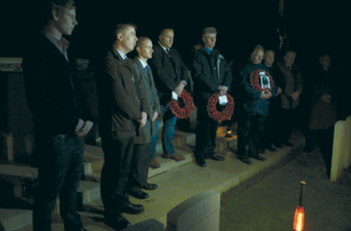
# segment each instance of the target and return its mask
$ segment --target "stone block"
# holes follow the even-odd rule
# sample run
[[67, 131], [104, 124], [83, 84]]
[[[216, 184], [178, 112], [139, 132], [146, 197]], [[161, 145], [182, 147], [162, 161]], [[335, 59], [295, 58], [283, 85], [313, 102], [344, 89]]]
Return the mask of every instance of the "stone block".
[[212, 191], [208, 191], [196, 195], [188, 199], [177, 206], [170, 211], [167, 215], [167, 231], [219, 231], [219, 223], [220, 201], [220, 194]]
[[163, 231], [165, 230], [163, 224], [160, 222], [154, 219], [149, 219], [151, 220], [146, 220], [138, 223], [132, 226], [125, 229], [122, 230], [124, 231]]
[[2, 133], [0, 133], [0, 159], [1, 157], [9, 161], [13, 161], [14, 156], [13, 153], [13, 139], [12, 134]]

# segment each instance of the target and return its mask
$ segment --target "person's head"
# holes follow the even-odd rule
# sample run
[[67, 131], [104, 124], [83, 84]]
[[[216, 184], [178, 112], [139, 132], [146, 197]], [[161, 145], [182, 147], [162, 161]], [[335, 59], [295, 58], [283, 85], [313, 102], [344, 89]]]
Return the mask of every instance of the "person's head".
[[152, 41], [147, 37], [139, 37], [137, 42], [136, 45], [136, 49], [138, 53], [139, 58], [146, 60], [152, 58], [153, 48], [152, 48], [153, 46]]
[[45, 0], [40, 7], [41, 15], [42, 15], [41, 28], [49, 27], [60, 34], [71, 35], [74, 28], [78, 23], [76, 19], [76, 8], [75, 4], [73, 0]]
[[328, 55], [324, 55], [321, 63], [323, 68], [326, 70], [328, 70], [331, 64], [331, 57]]
[[214, 47], [216, 43], [216, 38], [217, 32], [215, 28], [213, 27], [208, 27], [203, 30], [203, 32], [202, 39], [204, 43], [204, 46], [212, 50]]
[[288, 52], [287, 50], [284, 56], [284, 60], [286, 64], [290, 66], [293, 65], [296, 57], [296, 52], [292, 50], [288, 50]]
[[254, 49], [252, 53], [251, 54], [251, 60], [253, 63], [254, 64], [259, 64], [261, 63], [264, 56], [264, 51], [265, 53], [263, 46], [259, 45], [257, 45]]
[[171, 48], [173, 44], [174, 36], [174, 30], [171, 28], [167, 28], [163, 30], [162, 30], [159, 37], [159, 40], [163, 47], [164, 46], [166, 48]]
[[267, 50], [265, 53], [264, 58], [264, 62], [267, 66], [271, 67], [274, 62], [275, 56], [275, 52], [271, 50]]
[[133, 50], [136, 44], [137, 39], [136, 34], [136, 27], [133, 23], [129, 23], [127, 24], [118, 24], [115, 29], [114, 32], [115, 37], [114, 46], [121, 52], [125, 54], [126, 54]]

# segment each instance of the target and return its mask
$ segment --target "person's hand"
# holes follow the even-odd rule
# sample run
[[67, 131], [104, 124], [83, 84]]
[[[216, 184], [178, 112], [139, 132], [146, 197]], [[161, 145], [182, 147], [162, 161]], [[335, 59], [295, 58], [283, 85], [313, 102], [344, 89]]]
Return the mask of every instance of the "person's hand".
[[77, 133], [76, 131], [76, 135], [79, 137], [82, 137], [86, 135], [87, 135], [87, 134], [91, 129], [93, 126], [93, 122], [89, 121], [85, 121], [83, 126]]
[[298, 91], [294, 92], [291, 96], [294, 101], [298, 99], [300, 94], [300, 93], [301, 92]]
[[267, 99], [271, 97], [272, 95], [273, 94], [269, 91], [265, 92], [267, 91], [262, 91], [261, 94], [260, 98], [263, 99]]
[[141, 113], [142, 117], [141, 120], [138, 120], [139, 124], [140, 122], [140, 127], [138, 128], [142, 128], [144, 125], [145, 127], [145, 125], [147, 121], [147, 114], [144, 112]]
[[324, 102], [327, 103], [331, 103], [331, 101], [332, 97], [329, 95], [325, 94], [323, 95], [322, 95], [320, 99]]
[[158, 113], [159, 112], [155, 111], [151, 120], [151, 121], [155, 121], [156, 120], [158, 116]]
[[219, 92], [218, 95], [221, 96], [226, 95], [226, 93], [228, 89], [228, 87], [226, 86], [219, 86], [218, 88]]
[[77, 134], [82, 128], [84, 124], [84, 121], [83, 120], [79, 118], [78, 124], [77, 125], [75, 129], [75, 133]]
[[277, 92], [275, 96], [277, 96], [282, 93], [282, 90], [279, 86]]
[[174, 91], [178, 96], [179, 97], [181, 95], [184, 88], [185, 87], [184, 82], [180, 82], [177, 87]]

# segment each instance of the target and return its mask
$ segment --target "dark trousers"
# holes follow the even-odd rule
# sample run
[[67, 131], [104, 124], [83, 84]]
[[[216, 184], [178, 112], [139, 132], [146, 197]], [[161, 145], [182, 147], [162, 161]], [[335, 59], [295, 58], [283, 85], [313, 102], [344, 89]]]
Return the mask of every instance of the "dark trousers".
[[218, 122], [211, 119], [208, 115], [207, 110], [205, 106], [200, 106], [198, 107], [197, 116], [197, 121], [198, 121], [196, 129], [196, 139], [195, 154], [195, 158], [204, 158], [208, 157], [214, 153], [214, 150], [216, 146], [216, 142], [215, 144], [216, 139], [218, 124]]
[[104, 163], [101, 174], [101, 196], [103, 204], [104, 204], [105, 212], [113, 214], [120, 215], [120, 209], [125, 206], [129, 203], [129, 198], [126, 189], [126, 185], [130, 171], [133, 157], [134, 145], [134, 137], [123, 139], [114, 139], [107, 137], [102, 137], [102, 147], [104, 154]]
[[325, 163], [326, 167], [326, 171], [329, 178], [330, 178], [331, 165], [332, 159], [333, 144], [334, 136], [334, 126], [332, 126], [325, 130], [323, 129], [313, 130], [309, 130], [308, 136], [310, 137], [309, 144], [309, 145], [313, 146], [318, 145]]
[[80, 217], [76, 209], [76, 204], [77, 192], [83, 169], [83, 163], [84, 143], [82, 138], [69, 137], [68, 135], [60, 135], [52, 137], [45, 135], [37, 134], [35, 135], [36, 145], [38, 151], [39, 165], [38, 186], [35, 197], [33, 212], [33, 231], [47, 231], [51, 230], [51, 213], [55, 206], [56, 199], [59, 193], [60, 199], [60, 213], [64, 223], [65, 230], [69, 230], [76, 231], [81, 230], [82, 226]]
[[149, 167], [149, 163], [151, 156], [151, 143], [148, 143], [144, 144], [135, 144], [134, 149], [134, 153], [132, 161], [132, 164], [126, 188], [131, 190], [135, 189], [135, 190], [139, 189], [146, 184], [147, 180]]
[[296, 114], [295, 110], [291, 109], [287, 109], [281, 108], [280, 113], [276, 122], [277, 124], [277, 128], [276, 135], [274, 139], [273, 143], [281, 144], [287, 142], [289, 139], [291, 135], [294, 126], [297, 121], [297, 119], [295, 116]]
[[263, 137], [263, 141], [262, 148], [266, 148], [271, 146], [278, 137], [279, 139], [280, 134], [278, 132], [279, 127], [277, 122], [280, 118], [281, 110], [281, 106], [271, 105], [270, 103], [269, 110], [269, 114], [267, 118], [264, 126]]
[[[241, 159], [245, 159], [249, 157], [259, 157], [258, 151], [263, 147], [263, 132], [265, 123], [267, 116], [258, 115], [248, 116], [242, 115], [238, 122], [238, 154]], [[248, 149], [246, 149], [247, 147], [248, 145]]]

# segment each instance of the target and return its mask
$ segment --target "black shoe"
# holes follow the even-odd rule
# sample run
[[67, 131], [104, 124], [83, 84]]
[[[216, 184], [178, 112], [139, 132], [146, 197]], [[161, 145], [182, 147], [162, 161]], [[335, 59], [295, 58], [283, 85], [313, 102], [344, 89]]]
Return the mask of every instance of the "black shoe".
[[129, 202], [129, 204], [121, 208], [121, 213], [136, 214], [140, 214], [144, 211], [144, 207], [141, 205], [134, 204]]
[[206, 167], [206, 163], [204, 158], [196, 158], [196, 163], [201, 167]]
[[280, 143], [274, 143], [273, 145], [277, 148], [283, 148], [282, 144]]
[[142, 189], [147, 190], [153, 190], [157, 189], [157, 185], [155, 184], [146, 183], [145, 185], [141, 187]]
[[287, 141], [282, 144], [288, 147], [291, 147], [295, 145], [293, 144], [288, 141]]
[[105, 221], [105, 223], [111, 227], [116, 230], [122, 230], [126, 228], [131, 226], [131, 225], [128, 220], [125, 219], [124, 216], [120, 215], [118, 216], [108, 215], [104, 213]]
[[266, 159], [266, 158], [259, 156], [254, 158], [258, 159], [256, 160], [265, 161]]
[[240, 157], [240, 160], [244, 163], [251, 165], [252, 163], [252, 161], [248, 158], [243, 158], [241, 159]]
[[278, 150], [276, 149], [270, 145], [271, 146], [266, 147], [266, 149], [272, 152], [276, 152]]
[[259, 153], [264, 154], [265, 154], [265, 149], [261, 149], [260, 148]]
[[145, 199], [149, 197], [149, 195], [138, 188], [139, 189], [136, 189], [128, 190], [128, 194], [138, 199]]
[[215, 153], [213, 153], [210, 157], [211, 159], [219, 161], [223, 161], [226, 159], [224, 157], [220, 156]]

